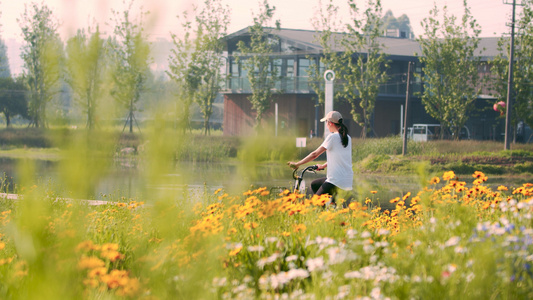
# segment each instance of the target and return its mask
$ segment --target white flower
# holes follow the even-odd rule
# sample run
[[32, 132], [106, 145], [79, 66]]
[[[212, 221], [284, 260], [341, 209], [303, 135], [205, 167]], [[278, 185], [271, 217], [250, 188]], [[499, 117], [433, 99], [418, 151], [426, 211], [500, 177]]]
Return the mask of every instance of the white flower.
[[222, 277], [222, 278], [215, 277], [214, 279], [213, 277], [213, 286], [220, 287], [224, 286], [225, 284], [226, 286], [227, 281], [226, 277]]
[[380, 299], [381, 297], [381, 291], [379, 287], [376, 287], [371, 291], [370, 296], [374, 299]]
[[257, 246], [250, 246], [246, 249], [248, 249], [248, 251], [253, 252], [260, 252], [264, 251], [264, 247], [259, 245], [255, 245]]
[[460, 239], [459, 237], [455, 236], [453, 237], [452, 237], [447, 241], [446, 241], [444, 245], [447, 247], [455, 246], [459, 243]]
[[292, 256], [287, 256], [285, 259], [286, 262], [289, 262], [294, 261], [298, 259], [298, 255], [290, 255]]
[[287, 277], [291, 280], [297, 279], [301, 279], [309, 277], [309, 273], [307, 270], [303, 269], [293, 269], [286, 272]]
[[378, 235], [388, 235], [390, 232], [390, 230], [382, 228], [378, 230]]
[[361, 237], [367, 239], [365, 238], [369, 238], [371, 237], [371, 233], [367, 231], [364, 231], [361, 235]]
[[353, 239], [357, 233], [357, 231], [353, 229], [350, 229], [346, 231], [346, 235], [347, 235], [349, 239]]
[[458, 246], [454, 249], [455, 253], [461, 254], [459, 253], [466, 253], [467, 251], [467, 249], [466, 248], [461, 246]]
[[307, 265], [309, 271], [312, 272], [316, 270], [322, 270], [324, 267], [324, 261], [323, 257], [319, 257], [321, 256], [318, 257], [314, 259], [309, 259], [306, 261], [306, 265]]
[[267, 243], [273, 243], [278, 241], [278, 238], [276, 237], [266, 237], [265, 240]]

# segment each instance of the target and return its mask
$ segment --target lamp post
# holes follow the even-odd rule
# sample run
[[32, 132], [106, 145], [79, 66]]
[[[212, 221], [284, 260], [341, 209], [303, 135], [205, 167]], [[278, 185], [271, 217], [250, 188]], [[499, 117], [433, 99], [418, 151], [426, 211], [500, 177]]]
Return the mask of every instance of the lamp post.
[[[325, 84], [325, 107], [324, 114], [326, 115], [331, 111], [333, 111], [334, 89], [334, 83], [335, 75], [334, 71], [330, 70], [326, 70], [324, 74]], [[324, 132], [324, 138], [329, 134], [327, 129], [327, 125], [325, 123]]]

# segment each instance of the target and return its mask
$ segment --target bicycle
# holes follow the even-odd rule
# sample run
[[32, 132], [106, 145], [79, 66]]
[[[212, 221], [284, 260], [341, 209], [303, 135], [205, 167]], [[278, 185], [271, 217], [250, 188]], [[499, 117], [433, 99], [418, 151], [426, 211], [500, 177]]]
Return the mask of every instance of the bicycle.
[[308, 172], [314, 173], [315, 174], [318, 169], [318, 165], [310, 165], [312, 166], [308, 166], [299, 172], [298, 168], [294, 170], [292, 176], [294, 180], [294, 184], [293, 184], [292, 188], [280, 187], [273, 187], [270, 189], [271, 193], [276, 192], [280, 193], [286, 190], [293, 192], [293, 193], [297, 191], [301, 194], [306, 194], [312, 195], [312, 192], [309, 193], [309, 192], [304, 179], [304, 174]]

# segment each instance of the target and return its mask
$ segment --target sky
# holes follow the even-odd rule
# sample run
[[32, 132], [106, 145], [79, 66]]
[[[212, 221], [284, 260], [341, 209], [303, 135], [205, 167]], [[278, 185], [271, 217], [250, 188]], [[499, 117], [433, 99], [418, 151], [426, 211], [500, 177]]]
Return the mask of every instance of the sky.
[[[46, 4], [61, 23], [60, 32], [63, 40], [74, 34], [78, 28], [85, 28], [96, 20], [97, 24], [111, 32], [109, 24], [112, 17], [112, 10], [121, 11], [125, 10], [124, 0], [0, 0], [0, 15], [1, 34], [4, 39], [14, 38], [21, 39], [20, 25], [17, 21], [23, 15], [25, 5], [29, 5], [33, 2]], [[171, 32], [178, 33], [180, 26], [176, 16], [181, 15], [183, 11], [191, 9], [192, 5], [201, 5], [204, 0], [134, 0], [133, 12], [142, 6], [144, 11], [151, 11], [147, 21], [147, 32], [154, 38], [162, 37], [168, 38]], [[512, 11], [512, 5], [504, 4], [513, 0], [469, 0], [468, 4], [474, 17], [482, 27], [482, 37], [497, 36], [510, 31], [506, 23], [510, 22]], [[319, 7], [319, 0], [268, 0], [269, 4], [276, 7], [274, 18], [280, 20], [282, 28], [299, 29], [313, 29], [310, 21]], [[396, 17], [406, 14], [409, 18], [415, 35], [419, 36], [423, 32], [420, 23], [434, 5], [434, 1], [428, 0], [382, 0], [383, 11], [391, 10]], [[237, 31], [252, 24], [252, 14], [257, 13], [260, 6], [260, 0], [221, 0], [231, 8], [231, 21], [229, 33]], [[463, 11], [462, 6], [463, 0], [438, 0], [436, 4], [440, 7], [446, 4], [450, 13], [461, 16]], [[341, 11], [347, 12], [347, 0], [332, 0], [335, 4], [341, 7]], [[360, 0], [355, 3], [365, 4], [367, 0]], [[326, 4], [328, 0], [321, 0]]]
[[[77, 30], [98, 24], [103, 32], [111, 32], [114, 24], [112, 11], [123, 12], [132, 0], [0, 0], [0, 37], [7, 41], [8, 47], [8, 56], [12, 74], [19, 74], [22, 70], [22, 62], [20, 58], [20, 43], [22, 39], [20, 27], [18, 19], [22, 19], [26, 4], [29, 10], [32, 3], [45, 4], [53, 11], [55, 18], [60, 22], [59, 33], [64, 41], [75, 34]], [[170, 40], [170, 32], [181, 36], [181, 26], [177, 16], [182, 15], [184, 11], [191, 11], [193, 5], [201, 6], [205, 0], [134, 0], [131, 12], [132, 16], [138, 16], [141, 6], [143, 11], [151, 12], [144, 21], [145, 28], [151, 40], [162, 38]], [[481, 37], [488, 37], [499, 36], [510, 31], [510, 27], [506, 25], [511, 21], [512, 5], [504, 4], [513, 0], [467, 0], [472, 14], [482, 29]], [[268, 0], [269, 4], [276, 8], [273, 20], [279, 20], [282, 28], [314, 30], [311, 20], [319, 9], [321, 0]], [[416, 38], [424, 32], [420, 24], [434, 6], [434, 0], [381, 0], [384, 14], [388, 9], [392, 11], [395, 18], [405, 14], [409, 17]], [[257, 15], [263, 0], [221, 0], [223, 4], [229, 6], [231, 13], [228, 33], [232, 33], [251, 25], [253, 21], [253, 14]], [[436, 0], [438, 8], [447, 5], [449, 14], [453, 14], [460, 18], [463, 14], [463, 0]], [[340, 8], [339, 19], [342, 24], [349, 23], [348, 14], [348, 0], [331, 0], [336, 5]], [[357, 4], [364, 6], [368, 0], [355, 0]], [[329, 0], [322, 0], [323, 8]], [[517, 7], [517, 15], [521, 10]], [[17, 40], [16, 45], [13, 40]]]

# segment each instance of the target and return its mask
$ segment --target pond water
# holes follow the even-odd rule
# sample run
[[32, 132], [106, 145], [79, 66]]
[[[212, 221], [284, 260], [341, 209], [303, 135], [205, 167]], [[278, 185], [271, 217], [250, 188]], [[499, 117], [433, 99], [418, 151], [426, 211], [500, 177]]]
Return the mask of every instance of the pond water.
[[[54, 161], [34, 160], [34, 184], [39, 185], [54, 186], [53, 190], [61, 196], [88, 199], [117, 199], [121, 197], [137, 199], [141, 201], [149, 202], [151, 198], [160, 196], [173, 197], [177, 200], [183, 198], [184, 192], [190, 198], [208, 193], [212, 194], [217, 189], [221, 188], [231, 195], [239, 195], [251, 188], [264, 187], [282, 187], [291, 188], [294, 183], [292, 176], [292, 169], [283, 164], [246, 164], [238, 162], [226, 163], [180, 163], [173, 167], [171, 172], [164, 174], [158, 174], [156, 178], [148, 178], [146, 167], [131, 161], [122, 161], [116, 162], [100, 175], [89, 188], [89, 192], [83, 195], [73, 195], [71, 190], [62, 183], [60, 179], [64, 177], [58, 167], [59, 163]], [[383, 204], [395, 197], [400, 197], [409, 192], [416, 194], [421, 188], [420, 180], [417, 176], [395, 175], [367, 175], [356, 174], [354, 181], [354, 192], [357, 199], [362, 200], [368, 197]], [[0, 172], [4, 173], [11, 187], [15, 184], [20, 184], [21, 176], [18, 166], [20, 161], [16, 159], [0, 158]], [[494, 188], [501, 184], [511, 187], [517, 187], [526, 181], [521, 180], [511, 180], [503, 178], [493, 178], [489, 177], [488, 184]], [[313, 179], [325, 176], [325, 170], [316, 174], [306, 173], [305, 180], [308, 186]], [[464, 175], [459, 178], [470, 185], [473, 179], [471, 176]], [[12, 189], [4, 189], [4, 192], [12, 192]], [[378, 191], [374, 196], [369, 191]]]

